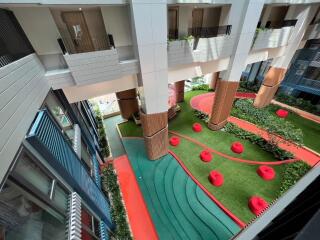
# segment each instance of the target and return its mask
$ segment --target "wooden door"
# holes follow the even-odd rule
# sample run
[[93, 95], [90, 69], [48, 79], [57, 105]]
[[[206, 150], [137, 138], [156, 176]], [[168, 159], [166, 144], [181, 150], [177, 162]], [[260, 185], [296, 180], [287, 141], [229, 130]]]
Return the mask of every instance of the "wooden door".
[[169, 39], [177, 39], [178, 37], [178, 8], [169, 8], [168, 11], [168, 35]]
[[61, 15], [63, 20], [67, 27], [71, 37], [76, 53], [78, 53], [94, 51], [94, 47], [83, 13], [80, 11], [76, 11], [72, 12], [62, 12]]
[[202, 27], [203, 25], [203, 18], [204, 10], [200, 8], [197, 8], [193, 10], [192, 15], [192, 35], [196, 37], [199, 36], [200, 36]]

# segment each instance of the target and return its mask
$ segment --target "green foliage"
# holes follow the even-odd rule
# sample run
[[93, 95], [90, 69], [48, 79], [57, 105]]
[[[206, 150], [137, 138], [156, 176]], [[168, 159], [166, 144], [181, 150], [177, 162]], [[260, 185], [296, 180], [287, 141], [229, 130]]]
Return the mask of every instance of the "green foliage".
[[320, 115], [320, 111], [317, 109], [316, 105], [313, 105], [310, 101], [302, 99], [303, 98], [297, 98], [289, 95], [283, 94], [285, 93], [281, 93], [276, 96], [276, 100], [281, 102], [298, 108], [317, 115]]
[[117, 176], [114, 171], [113, 166], [110, 164], [103, 170], [102, 175], [102, 184], [103, 190], [106, 194], [110, 192], [111, 198], [111, 216], [116, 226], [114, 233], [115, 235], [115, 239], [132, 239], [129, 228], [127, 220], [126, 213], [123, 203], [118, 183]]
[[198, 118], [202, 120], [207, 123], [208, 123], [209, 119], [209, 118], [208, 114], [202, 112], [198, 110], [194, 110], [194, 115]]
[[99, 141], [99, 145], [102, 153], [104, 157], [109, 157], [110, 153], [110, 151], [106, 136], [105, 128], [104, 128], [102, 116], [100, 110], [97, 108], [95, 108], [95, 112], [98, 125]]
[[261, 137], [252, 133], [246, 131], [231, 123], [227, 123], [224, 128], [224, 131], [233, 134], [238, 137], [242, 139], [248, 140], [252, 143], [257, 145], [263, 149], [264, 150], [273, 154], [275, 158], [279, 159], [280, 160], [284, 160], [293, 158], [293, 154], [282, 149], [277, 146], [277, 145], [267, 141]]
[[241, 80], [243, 81], [240, 81], [240, 90], [243, 92], [253, 92], [257, 93], [259, 91], [260, 85], [255, 82], [256, 81], [250, 82], [245, 80]]
[[194, 86], [192, 87], [192, 91], [200, 90], [209, 91], [213, 91], [209, 86], [208, 84], [199, 84], [201, 85]]
[[246, 99], [240, 99], [235, 102], [234, 107], [231, 113], [232, 115], [241, 119], [248, 121], [257, 125], [261, 127], [270, 133], [276, 134], [282, 137], [283, 139], [294, 142], [298, 144], [303, 144], [303, 134], [301, 130], [296, 128], [293, 124], [287, 121], [276, 116], [265, 108], [261, 109], [254, 108], [252, 100]]
[[284, 165], [286, 166], [281, 176], [282, 178], [279, 194], [280, 197], [283, 193], [284, 193], [292, 186], [302, 177], [312, 168], [309, 165], [302, 161], [298, 161], [293, 163]]

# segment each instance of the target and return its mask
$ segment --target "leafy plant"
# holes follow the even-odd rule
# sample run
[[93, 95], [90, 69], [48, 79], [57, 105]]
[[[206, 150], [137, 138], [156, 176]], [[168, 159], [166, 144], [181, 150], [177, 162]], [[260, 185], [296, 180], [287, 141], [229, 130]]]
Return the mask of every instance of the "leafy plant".
[[266, 108], [260, 109], [254, 108], [252, 100], [246, 99], [239, 99], [234, 102], [234, 107], [231, 112], [232, 115], [241, 119], [248, 121], [257, 125], [261, 127], [267, 131], [267, 132], [281, 136], [283, 139], [294, 142], [298, 144], [303, 144], [303, 134], [301, 130], [296, 128], [293, 124], [289, 122], [284, 119], [279, 118], [273, 114]]
[[240, 90], [244, 92], [253, 92], [257, 93], [259, 91], [260, 85], [261, 84], [259, 84], [255, 81], [251, 82], [249, 81], [243, 80], [241, 81], [240, 82]]
[[102, 188], [106, 195], [110, 194], [111, 210], [111, 215], [112, 219], [116, 226], [114, 231], [115, 239], [132, 239], [131, 234], [127, 220], [127, 216], [122, 199], [121, 193], [119, 188], [117, 176], [111, 163], [105, 168], [103, 169], [102, 174]]
[[199, 84], [201, 85], [194, 86], [192, 87], [192, 91], [199, 90], [209, 91], [213, 91], [209, 86], [208, 84]]
[[312, 168], [309, 165], [302, 161], [298, 161], [290, 164], [286, 164], [284, 170], [281, 175], [282, 178], [279, 192], [279, 196], [280, 196], [284, 193], [292, 186], [302, 177]]
[[276, 97], [277, 102], [278, 101], [298, 108], [317, 115], [320, 115], [320, 110], [318, 110], [317, 106], [312, 104], [310, 101], [302, 99], [303, 98], [297, 98], [293, 96], [287, 95], [283, 93], [279, 93]]
[[104, 127], [101, 113], [98, 107], [95, 107], [95, 113], [98, 125], [99, 144], [101, 151], [104, 157], [109, 157], [110, 153], [110, 151], [106, 136], [105, 128]]

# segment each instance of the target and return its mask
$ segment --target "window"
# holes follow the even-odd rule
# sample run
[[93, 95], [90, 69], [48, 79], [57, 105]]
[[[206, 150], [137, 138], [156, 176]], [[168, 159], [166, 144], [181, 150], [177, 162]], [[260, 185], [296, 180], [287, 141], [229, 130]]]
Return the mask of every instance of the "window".
[[97, 219], [91, 214], [89, 212], [84, 206], [82, 206], [81, 211], [82, 232], [82, 240], [90, 240], [99, 239], [99, 223]]
[[82, 141], [81, 144], [81, 159], [84, 164], [85, 167], [89, 174], [92, 175], [92, 158], [89, 150], [86, 144]]
[[309, 79], [316, 80], [320, 80], [320, 68], [314, 67], [309, 66], [305, 72], [305, 73], [304, 77]]
[[13, 240], [22, 240], [26, 239], [39, 240], [64, 240], [66, 236], [65, 230], [66, 228], [66, 217], [54, 211], [48, 206], [44, 204], [15, 184], [9, 180], [0, 193], [0, 239]]
[[60, 127], [63, 131], [64, 134], [72, 145], [73, 142], [74, 134], [74, 129], [73, 124], [69, 117], [68, 116], [66, 111], [62, 106], [58, 100], [56, 98], [53, 93], [49, 93], [45, 101], [45, 104], [53, 116], [60, 126]]

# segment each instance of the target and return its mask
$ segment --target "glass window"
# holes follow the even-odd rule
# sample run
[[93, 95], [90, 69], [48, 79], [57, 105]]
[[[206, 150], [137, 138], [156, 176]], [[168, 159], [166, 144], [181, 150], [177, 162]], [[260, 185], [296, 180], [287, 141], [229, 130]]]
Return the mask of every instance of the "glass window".
[[72, 123], [70, 119], [67, 115], [65, 110], [59, 102], [52, 93], [49, 93], [45, 101], [45, 103], [47, 107], [60, 126], [67, 138], [72, 143], [73, 143], [74, 133], [74, 128]]
[[59, 185], [61, 184], [56, 184], [54, 191], [53, 199], [52, 199], [55, 204], [61, 209], [67, 210], [68, 197], [68, 193]]
[[50, 191], [52, 182], [52, 179], [43, 172], [36, 164], [31, 161], [27, 154], [23, 153], [20, 157], [18, 162], [17, 163], [13, 173], [19, 175], [19, 177], [26, 181], [33, 186], [42, 192], [43, 194], [48, 195]]
[[82, 141], [81, 152], [81, 158], [84, 163], [86, 168], [90, 175], [91, 175], [92, 164], [92, 160], [91, 155], [86, 144]]
[[82, 230], [82, 240], [88, 240], [99, 239], [99, 233], [98, 223], [97, 219], [96, 219], [86, 210], [84, 206], [82, 206], [81, 214]]
[[16, 185], [8, 181], [0, 193], [0, 239], [13, 240], [22, 240], [26, 239], [39, 240], [64, 240], [66, 237], [65, 231], [67, 222], [65, 217], [55, 212], [48, 207], [29, 195]]

